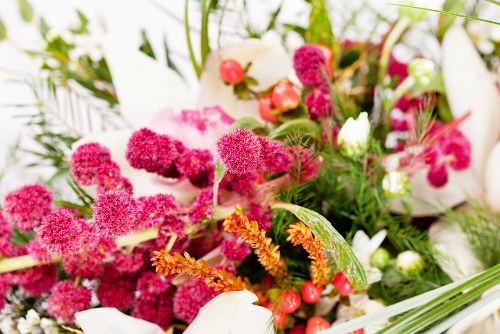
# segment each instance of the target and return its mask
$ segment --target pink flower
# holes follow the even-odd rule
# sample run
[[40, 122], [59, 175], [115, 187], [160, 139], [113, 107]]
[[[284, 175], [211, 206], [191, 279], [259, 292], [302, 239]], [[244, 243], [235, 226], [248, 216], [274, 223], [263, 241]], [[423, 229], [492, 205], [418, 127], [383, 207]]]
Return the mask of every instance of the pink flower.
[[75, 322], [74, 314], [76, 313], [90, 308], [91, 296], [91, 291], [86, 287], [82, 286], [76, 287], [72, 281], [67, 280], [65, 281], [61, 281], [56, 284], [52, 290], [52, 292], [47, 301], [47, 312], [52, 316], [63, 322]]
[[86, 253], [79, 254], [65, 255], [62, 259], [62, 264], [65, 271], [72, 276], [76, 277], [80, 277], [90, 279], [94, 279], [101, 275], [104, 269], [103, 264], [106, 258], [104, 253], [99, 252], [95, 252], [90, 254]]
[[192, 184], [200, 188], [204, 188], [209, 186], [213, 183], [214, 169], [214, 161], [212, 153], [208, 150], [196, 149], [186, 150], [179, 158], [177, 162], [177, 166], [180, 172], [188, 178]]
[[134, 317], [154, 323], [165, 329], [172, 323], [174, 316], [172, 307], [173, 291], [170, 289], [158, 294], [149, 294], [147, 293], [141, 294], [138, 300], [135, 304], [131, 314]]
[[294, 68], [297, 76], [304, 86], [318, 88], [326, 92], [329, 92], [329, 86], [327, 78], [326, 59], [322, 51], [318, 48], [312, 45], [305, 44], [295, 51], [294, 58]]
[[58, 208], [45, 217], [40, 227], [37, 232], [36, 237], [37, 242], [50, 253], [59, 255], [68, 254], [78, 253], [84, 244], [86, 235], [82, 232], [87, 231], [86, 223], [83, 219], [74, 217], [72, 211], [62, 208]]
[[310, 151], [306, 148], [298, 146], [293, 146], [288, 148], [289, 153], [292, 157], [292, 162], [294, 166], [293, 173], [296, 174], [295, 176], [299, 182], [304, 182], [312, 179], [318, 175], [318, 170], [319, 160], [313, 157]]
[[10, 225], [7, 223], [0, 210], [0, 257], [3, 255], [8, 255], [12, 252], [12, 248], [13, 246], [10, 241], [10, 239], [12, 235], [12, 229]]
[[102, 236], [112, 239], [118, 236], [124, 235], [138, 228], [137, 218], [139, 210], [139, 206], [136, 200], [131, 197], [131, 194], [123, 191], [118, 191], [100, 194], [95, 201], [94, 206], [94, 222], [97, 229]]
[[290, 170], [292, 167], [292, 165], [289, 154], [284, 146], [283, 142], [275, 140], [270, 140], [266, 137], [259, 136], [259, 139], [262, 146], [261, 156], [265, 171], [273, 173], [281, 173]]
[[250, 249], [248, 245], [240, 238], [235, 238], [231, 239], [227, 239], [222, 242], [221, 246], [221, 251], [227, 260], [240, 262], [244, 260], [250, 253]]
[[249, 206], [247, 214], [248, 219], [252, 221], [257, 221], [259, 228], [268, 231], [271, 226], [271, 222], [272, 210], [267, 206], [263, 206], [252, 202]]
[[163, 275], [155, 273], [154, 271], [146, 271], [142, 272], [137, 283], [137, 288], [141, 295], [157, 295], [162, 293], [166, 291], [170, 288], [171, 277], [165, 278]]
[[43, 218], [50, 212], [53, 198], [51, 191], [41, 184], [25, 185], [17, 190], [10, 192], [5, 198], [3, 215], [4, 213], [5, 218], [22, 230], [27, 231], [39, 226]]
[[0, 311], [2, 310], [5, 305], [5, 297], [7, 293], [10, 289], [12, 285], [12, 281], [10, 273], [3, 273], [5, 274], [0, 274]]
[[331, 116], [333, 113], [333, 107], [332, 102], [329, 96], [320, 90], [319, 89], [315, 89], [307, 95], [305, 100], [305, 104], [309, 113], [310, 119], [315, 120], [319, 118], [323, 118]]
[[396, 77], [397, 81], [396, 85], [398, 85], [407, 78], [409, 74], [408, 69], [408, 64], [400, 62], [396, 59], [396, 58], [392, 57], [391, 58], [388, 69], [388, 75], [391, 77]]
[[52, 288], [58, 279], [58, 272], [57, 267], [53, 264], [47, 264], [45, 265], [37, 266], [24, 271], [17, 274], [17, 281], [19, 285], [23, 288], [26, 293], [32, 296], [37, 296], [46, 293], [50, 292]]
[[217, 145], [218, 152], [225, 167], [228, 173], [240, 175], [244, 174], [257, 172], [261, 166], [261, 156], [262, 146], [258, 137], [252, 131], [240, 129], [237, 129], [223, 136], [218, 140]]
[[172, 195], [164, 194], [157, 194], [157, 195], [146, 197], [141, 197], [137, 200], [139, 204], [139, 213], [138, 222], [142, 228], [149, 228], [161, 225], [167, 218], [173, 216], [179, 208], [177, 203]]
[[166, 218], [160, 227], [158, 232], [158, 236], [156, 240], [156, 244], [160, 247], [164, 247], [169, 240], [171, 236], [176, 235], [177, 239], [176, 244], [174, 244], [174, 249], [176, 245], [177, 247], [177, 242], [182, 241], [187, 238], [185, 233], [183, 232], [186, 227], [186, 222], [174, 216], [171, 216]]
[[213, 192], [210, 190], [205, 190], [200, 193], [191, 207], [190, 210], [191, 211], [189, 215], [191, 224], [195, 224], [199, 222], [204, 218], [208, 219], [212, 219], [213, 201]]
[[136, 275], [122, 274], [117, 270], [111, 266], [108, 265], [105, 270], [100, 280], [96, 291], [100, 304], [107, 307], [114, 307], [120, 310], [125, 310], [131, 307], [134, 297], [137, 280]]
[[178, 318], [187, 322], [187, 323], [191, 323], [197, 315], [200, 309], [212, 299], [220, 293], [207, 286], [201, 279], [196, 279], [180, 286], [177, 291], [174, 297], [174, 312]]
[[124, 253], [120, 250], [114, 251], [114, 257], [113, 266], [119, 271], [123, 273], [134, 273], [138, 271], [144, 264], [144, 258], [142, 249], [138, 248], [135, 248], [132, 253], [128, 254]]
[[80, 145], [70, 158], [70, 168], [77, 181], [82, 185], [102, 185], [109, 184], [120, 178], [120, 168], [116, 163], [112, 161], [109, 149], [93, 142]]

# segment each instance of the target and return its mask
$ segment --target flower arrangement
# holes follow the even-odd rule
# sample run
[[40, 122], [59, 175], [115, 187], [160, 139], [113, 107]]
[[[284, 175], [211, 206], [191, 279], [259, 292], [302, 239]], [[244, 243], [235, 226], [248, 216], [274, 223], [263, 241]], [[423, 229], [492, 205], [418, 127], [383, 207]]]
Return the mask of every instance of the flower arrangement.
[[[441, 63], [417, 53], [405, 62], [396, 57], [406, 35], [418, 29], [421, 22], [436, 19], [420, 9], [401, 5], [398, 16], [383, 33], [383, 39], [352, 40], [334, 33], [326, 0], [312, 0], [307, 25], [277, 24], [278, 8], [266, 32], [280, 31], [284, 40], [292, 33], [302, 41], [295, 49], [252, 38], [211, 51], [207, 23], [217, 15], [223, 19], [226, 4], [202, 0], [201, 54], [194, 54], [187, 13], [185, 18], [190, 57], [201, 88], [195, 107], [174, 63], [167, 69], [153, 60], [154, 54], [146, 35], [139, 51], [127, 49], [111, 35], [91, 39], [94, 30], [82, 12], [79, 24], [70, 37], [41, 30], [47, 44], [41, 56], [47, 81], [68, 91], [76, 84], [85, 96], [104, 104], [117, 120], [106, 132], [55, 132], [49, 127], [37, 139], [45, 151], [37, 154], [60, 170], [55, 177], [66, 178], [71, 195], [65, 198], [53, 184], [41, 182], [12, 190], [3, 200], [0, 218], [0, 330], [6, 333], [98, 333], [107, 328], [115, 333], [295, 333], [415, 333], [425, 329], [433, 333], [452, 328], [453, 333], [466, 333], [469, 317], [478, 307], [498, 309], [498, 274], [499, 172], [500, 97], [497, 82], [487, 79], [499, 57], [499, 43], [481, 41], [480, 56], [462, 24], [444, 12], [461, 10], [446, 2], [439, 17], [438, 34], [431, 37], [440, 43]], [[484, 323], [498, 321], [497, 311], [488, 311]], [[35, 19], [25, 13], [32, 6], [24, 0], [21, 7], [28, 21]], [[486, 43], [495, 47], [483, 60]]]

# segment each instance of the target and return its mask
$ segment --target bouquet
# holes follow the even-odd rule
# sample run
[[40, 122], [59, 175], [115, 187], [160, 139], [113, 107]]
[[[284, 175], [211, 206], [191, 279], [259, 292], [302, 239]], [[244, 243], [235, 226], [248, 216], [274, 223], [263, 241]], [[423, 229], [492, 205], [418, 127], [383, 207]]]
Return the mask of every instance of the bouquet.
[[[500, 42], [491, 21], [488, 34], [478, 37], [478, 27], [464, 1], [446, 1], [434, 15], [412, 3], [399, 5], [397, 18], [375, 17], [377, 32], [359, 40], [337, 29], [332, 18], [335, 12], [325, 0], [305, 1], [306, 24], [280, 21], [281, 6], [275, 9], [261, 32], [243, 19], [245, 38], [224, 44], [221, 36], [225, 21], [239, 11], [247, 15], [246, 2], [200, 1], [200, 48], [195, 47], [187, 0], [184, 21], [190, 61], [199, 80], [199, 94], [195, 99], [166, 47], [167, 66], [161, 65], [145, 31], [139, 50], [131, 49], [78, 11], [79, 24], [64, 32], [53, 31], [26, 0], [18, 2], [24, 19], [39, 26], [44, 46], [42, 52], [27, 51], [41, 63], [41, 76], [29, 84], [39, 102], [39, 113], [27, 117], [38, 148], [30, 152], [41, 160], [31, 166], [46, 164], [55, 169], [52, 177], [11, 190], [3, 200], [0, 218], [0, 328], [3, 333], [294, 333], [443, 333], [493, 333], [498, 329], [499, 273], [500, 175], [500, 96], [499, 92]], [[437, 59], [411, 49], [407, 41], [418, 31], [440, 51]], [[77, 117], [66, 118], [61, 96], [69, 96]], [[209, 28], [218, 22], [220, 29], [217, 42]], [[7, 37], [7, 28], [0, 23], [0, 37]], [[427, 23], [434, 25], [430, 31], [422, 27]]]

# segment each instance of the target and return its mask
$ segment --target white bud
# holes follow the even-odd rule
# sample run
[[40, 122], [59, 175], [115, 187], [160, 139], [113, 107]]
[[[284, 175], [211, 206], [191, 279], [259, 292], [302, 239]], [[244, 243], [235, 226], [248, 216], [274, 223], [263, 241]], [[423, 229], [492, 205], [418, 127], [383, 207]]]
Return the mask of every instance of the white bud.
[[382, 181], [382, 187], [384, 192], [386, 196], [396, 198], [404, 196], [409, 193], [409, 178], [408, 173], [401, 171], [393, 170], [395, 171], [391, 171], [385, 175]]
[[362, 112], [356, 120], [351, 117], [346, 121], [338, 133], [337, 142], [339, 146], [344, 152], [347, 155], [352, 157], [361, 155], [366, 152], [368, 145], [370, 130], [370, 124], [367, 112]]
[[424, 267], [424, 261], [421, 255], [414, 251], [404, 251], [398, 255], [397, 260], [397, 266], [400, 271], [405, 275], [414, 274], [421, 272]]
[[423, 58], [415, 58], [409, 65], [409, 73], [418, 85], [423, 86], [427, 86], [431, 81], [434, 75], [435, 68], [435, 64], [430, 60]]

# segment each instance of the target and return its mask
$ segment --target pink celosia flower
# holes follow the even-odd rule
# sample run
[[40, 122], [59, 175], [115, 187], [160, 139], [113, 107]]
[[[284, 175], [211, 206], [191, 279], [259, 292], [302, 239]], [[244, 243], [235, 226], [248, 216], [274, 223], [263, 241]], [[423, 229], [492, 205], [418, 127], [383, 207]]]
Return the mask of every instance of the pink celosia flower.
[[139, 206], [136, 200], [131, 197], [131, 194], [123, 191], [118, 191], [100, 194], [96, 199], [94, 205], [94, 222], [97, 229], [101, 235], [111, 239], [128, 233], [138, 228], [137, 218], [139, 210]]
[[9, 255], [12, 251], [12, 246], [13, 246], [10, 241], [10, 240], [12, 233], [12, 229], [10, 225], [7, 223], [0, 210], [0, 258], [2, 254], [3, 255]]
[[168, 172], [178, 155], [179, 154], [173, 139], [166, 135], [160, 135], [146, 128], [144, 128], [133, 133], [133, 134], [129, 140], [126, 153], [126, 157], [132, 167], [165, 176], [169, 176]]
[[213, 209], [213, 192], [210, 190], [203, 190], [198, 196], [195, 201], [192, 205], [190, 209], [190, 213], [189, 215], [191, 224], [195, 224], [199, 222], [204, 218], [208, 219], [212, 219]]
[[249, 173], [240, 175], [230, 174], [226, 174], [220, 184], [220, 188], [235, 192], [244, 195], [248, 194], [253, 191], [254, 186], [256, 181], [257, 175], [256, 173]]
[[69, 274], [75, 277], [79, 277], [86, 278], [91, 280], [96, 278], [102, 274], [104, 268], [103, 263], [106, 258], [103, 253], [97, 252], [92, 253], [94, 254], [90, 254], [84, 253], [80, 254], [65, 255], [62, 259], [62, 264], [65, 271]]
[[178, 318], [187, 322], [187, 323], [191, 323], [197, 315], [200, 309], [213, 298], [220, 293], [207, 286], [201, 279], [197, 279], [184, 284], [179, 287], [174, 297], [174, 312]]
[[208, 150], [196, 149], [185, 150], [183, 154], [179, 156], [176, 165], [180, 172], [190, 180], [192, 184], [200, 188], [204, 188], [209, 186], [213, 183], [214, 169], [214, 161], [212, 153]]
[[91, 292], [87, 287], [81, 286], [75, 286], [74, 282], [67, 280], [56, 283], [51, 294], [47, 300], [47, 312], [52, 316], [63, 322], [75, 322], [74, 314], [76, 313], [90, 308], [91, 296]]
[[268, 172], [275, 173], [281, 173], [287, 171], [292, 168], [292, 164], [288, 153], [282, 141], [274, 140], [270, 140], [266, 137], [259, 136], [259, 139], [262, 146], [262, 152], [261, 154], [264, 167], [263, 169]]
[[240, 238], [236, 237], [232, 239], [227, 239], [222, 242], [220, 247], [222, 253], [226, 258], [227, 260], [240, 262], [244, 260], [250, 253], [250, 249], [248, 245]]
[[99, 186], [97, 190], [98, 195], [99, 194], [110, 191], [124, 191], [133, 194], [133, 187], [131, 183], [126, 177], [120, 176], [116, 178], [110, 178], [103, 181]]
[[102, 306], [110, 307], [114, 307], [120, 310], [127, 310], [132, 304], [134, 297], [137, 280], [136, 275], [126, 274], [121, 273], [113, 267], [108, 265], [105, 270], [100, 280], [96, 291], [98, 300]]
[[37, 260], [42, 262], [46, 261], [48, 262], [52, 257], [52, 255], [50, 251], [46, 248], [40, 244], [40, 242], [39, 238], [35, 237], [28, 245], [28, 251], [31, 256]]
[[135, 304], [131, 314], [134, 317], [154, 323], [165, 329], [171, 324], [174, 318], [173, 309], [172, 307], [173, 291], [170, 289], [158, 294], [141, 294], [139, 298]]
[[46, 293], [50, 292], [52, 288], [57, 281], [58, 277], [58, 273], [57, 268], [54, 264], [47, 264], [45, 265], [37, 266], [29, 269], [25, 271], [19, 272], [16, 279], [17, 283], [23, 288], [26, 293], [33, 296], [37, 296]]
[[176, 244], [174, 245], [174, 249], [178, 244], [178, 242], [182, 241], [187, 237], [184, 231], [186, 227], [186, 223], [182, 220], [175, 216], [167, 217], [160, 227], [158, 232], [158, 236], [156, 240], [156, 244], [160, 247], [164, 247], [168, 242], [171, 236], [175, 235], [177, 238]]
[[305, 44], [296, 50], [294, 56], [294, 69], [297, 75], [297, 76], [304, 86], [309, 87], [313, 87], [321, 89], [327, 93], [329, 90], [329, 86], [327, 78], [326, 61], [324, 54], [320, 49], [312, 45]]
[[309, 113], [309, 117], [313, 120], [320, 118], [325, 118], [331, 116], [333, 113], [333, 105], [331, 100], [329, 96], [325, 93], [320, 90], [316, 89], [307, 95], [305, 100], [305, 104]]
[[85, 221], [81, 218], [74, 217], [72, 211], [62, 208], [60, 208], [53, 211], [47, 216], [46, 216], [37, 232], [36, 237], [37, 242], [50, 253], [60, 255], [77, 253], [83, 245], [86, 235], [82, 232], [87, 230]]
[[271, 222], [272, 210], [268, 206], [264, 206], [254, 203], [250, 203], [247, 214], [248, 219], [252, 221], [257, 221], [260, 229], [268, 231], [271, 226]]
[[5, 305], [6, 301], [5, 297], [7, 293], [10, 289], [12, 285], [12, 281], [10, 273], [3, 273], [5, 274], [0, 274], [0, 311], [2, 310]]
[[4, 213], [5, 218], [22, 230], [26, 231], [38, 226], [39, 226], [43, 218], [50, 212], [53, 198], [51, 191], [41, 184], [25, 185], [17, 190], [10, 192], [5, 198], [3, 215]]
[[141, 197], [137, 200], [139, 204], [138, 224], [142, 228], [151, 228], [160, 225], [164, 222], [166, 218], [174, 215], [179, 208], [173, 196], [166, 194], [158, 194], [154, 196], [145, 197]]
[[134, 273], [138, 271], [144, 265], [144, 259], [143, 252], [140, 248], [135, 248], [133, 252], [129, 254], [124, 253], [120, 250], [115, 251], [113, 255], [114, 257], [113, 266], [119, 271], [125, 273]]
[[157, 295], [167, 291], [170, 287], [171, 280], [171, 276], [165, 278], [163, 275], [155, 273], [154, 271], [146, 271], [141, 273], [137, 283], [137, 288], [141, 295]]
[[223, 136], [218, 140], [217, 145], [218, 152], [225, 167], [228, 173], [240, 175], [244, 174], [257, 172], [261, 167], [261, 155], [262, 147], [258, 137], [252, 131], [240, 129], [237, 129]]
[[90, 142], [79, 146], [70, 158], [70, 168], [77, 181], [82, 185], [104, 185], [120, 178], [120, 168], [116, 163], [112, 161], [109, 149], [94, 142]]

